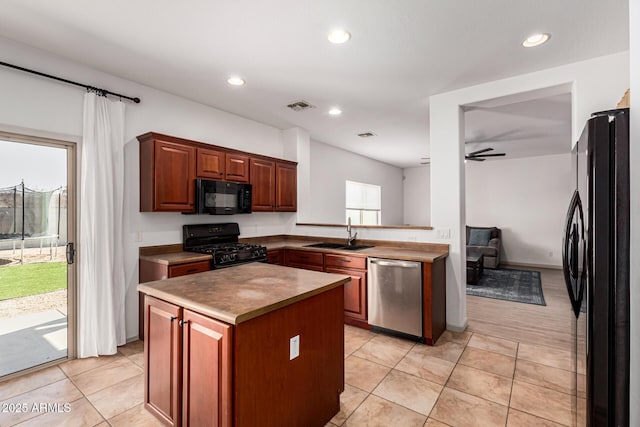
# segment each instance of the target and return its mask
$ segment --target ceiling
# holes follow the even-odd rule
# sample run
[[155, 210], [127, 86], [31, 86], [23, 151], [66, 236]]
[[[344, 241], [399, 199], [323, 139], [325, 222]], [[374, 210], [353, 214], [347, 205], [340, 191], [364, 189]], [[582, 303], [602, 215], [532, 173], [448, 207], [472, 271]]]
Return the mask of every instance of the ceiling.
[[[533, 2], [506, 0], [355, 0], [189, 1], [152, 0], [92, 2], [89, 8], [84, 0], [2, 0], [0, 35], [119, 76], [283, 129], [299, 126], [308, 130], [312, 138], [401, 167], [416, 166], [428, 152], [428, 99], [430, 95], [612, 53], [628, 50], [628, 0], [540, 0]], [[478, 128], [466, 130], [481, 139], [495, 138], [511, 130], [499, 120], [491, 126], [478, 118]], [[534, 32], [548, 32], [553, 36], [546, 45], [529, 49], [521, 47], [521, 41]], [[327, 42], [327, 32], [341, 26], [353, 34], [350, 41], [339, 46]], [[293, 113], [285, 105], [298, 100], [305, 100], [318, 108]], [[241, 76], [248, 82], [242, 87], [230, 87], [225, 80], [232, 74]], [[339, 106], [344, 113], [336, 118], [327, 113], [331, 106]], [[545, 102], [539, 102], [531, 115], [534, 125]], [[378, 135], [364, 140], [355, 135], [368, 130]], [[524, 139], [513, 138], [513, 144], [525, 145]], [[508, 109], [498, 115], [513, 117]], [[528, 129], [532, 134], [542, 129]]]

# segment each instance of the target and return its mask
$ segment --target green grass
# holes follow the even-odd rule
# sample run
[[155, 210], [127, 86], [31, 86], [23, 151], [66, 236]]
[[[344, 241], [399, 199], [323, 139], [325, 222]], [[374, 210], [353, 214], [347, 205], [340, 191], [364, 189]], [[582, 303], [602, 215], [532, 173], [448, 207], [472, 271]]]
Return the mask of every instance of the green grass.
[[0, 267], [0, 300], [3, 300], [50, 292], [66, 288], [67, 284], [67, 278], [66, 263], [62, 262], [38, 263]]

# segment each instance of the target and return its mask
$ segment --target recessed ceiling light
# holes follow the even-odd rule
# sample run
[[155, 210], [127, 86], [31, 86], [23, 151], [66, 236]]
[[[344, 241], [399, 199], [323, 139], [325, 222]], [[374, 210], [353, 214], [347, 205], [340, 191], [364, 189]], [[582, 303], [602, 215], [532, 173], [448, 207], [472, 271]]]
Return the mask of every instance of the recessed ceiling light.
[[335, 116], [342, 114], [342, 110], [336, 107], [332, 107], [328, 112], [328, 114]]
[[545, 43], [546, 42], [550, 39], [550, 35], [547, 33], [537, 33], [539, 34], [534, 34], [530, 36], [525, 40], [523, 41], [522, 45], [525, 47], [535, 47]]
[[231, 77], [227, 79], [228, 84], [235, 86], [241, 86], [245, 84], [245, 80], [239, 77], [234, 77]]
[[328, 40], [332, 43], [337, 44], [341, 44], [347, 42], [350, 38], [351, 37], [350, 33], [345, 30], [341, 29], [337, 29], [332, 31], [328, 34]]

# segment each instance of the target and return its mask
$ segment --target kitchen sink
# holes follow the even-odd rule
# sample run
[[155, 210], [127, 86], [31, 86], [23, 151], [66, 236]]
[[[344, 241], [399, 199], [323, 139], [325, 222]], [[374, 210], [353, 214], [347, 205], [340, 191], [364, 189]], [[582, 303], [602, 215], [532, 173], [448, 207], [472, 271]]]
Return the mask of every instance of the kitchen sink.
[[343, 246], [338, 249], [345, 250], [350, 250], [355, 251], [370, 248], [374, 246], [364, 245], [352, 245], [350, 246]]
[[332, 249], [349, 250], [353, 251], [360, 250], [372, 247], [367, 245], [353, 245], [349, 246], [339, 243], [335, 243], [323, 242], [321, 243], [317, 243], [313, 244], [305, 245], [305, 247]]
[[344, 245], [340, 243], [333, 243], [324, 242], [320, 243], [317, 243], [313, 244], [305, 245], [305, 247], [322, 248], [331, 249], [335, 249], [342, 248]]

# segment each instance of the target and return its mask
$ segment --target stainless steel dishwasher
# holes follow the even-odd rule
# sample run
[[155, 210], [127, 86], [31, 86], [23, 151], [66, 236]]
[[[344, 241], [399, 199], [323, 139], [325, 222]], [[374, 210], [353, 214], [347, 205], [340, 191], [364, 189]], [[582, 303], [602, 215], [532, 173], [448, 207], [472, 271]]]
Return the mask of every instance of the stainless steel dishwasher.
[[422, 263], [409, 261], [375, 258], [368, 258], [368, 323], [374, 327], [397, 332], [418, 338], [423, 340], [423, 309], [422, 286]]

